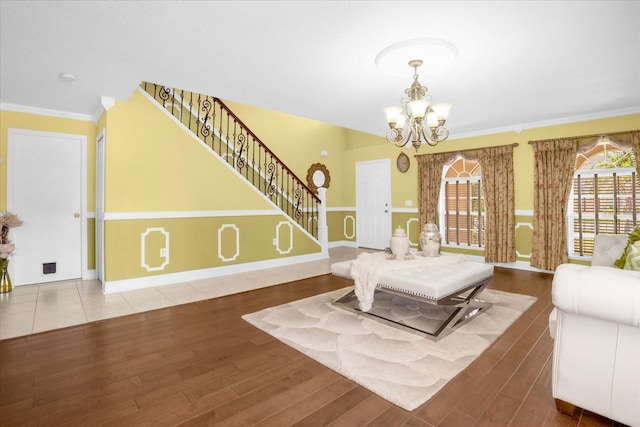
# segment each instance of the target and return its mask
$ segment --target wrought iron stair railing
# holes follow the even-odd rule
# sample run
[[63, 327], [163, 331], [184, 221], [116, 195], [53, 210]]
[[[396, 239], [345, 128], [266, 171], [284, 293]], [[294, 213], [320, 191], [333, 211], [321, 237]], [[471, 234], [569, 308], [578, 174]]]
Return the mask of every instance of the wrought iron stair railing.
[[288, 216], [316, 239], [318, 238], [318, 213], [320, 201], [317, 195], [280, 160], [219, 98], [167, 87], [153, 83], [143, 82], [140, 87], [174, 117], [185, 126], [221, 158], [231, 166], [251, 184], [261, 192]]

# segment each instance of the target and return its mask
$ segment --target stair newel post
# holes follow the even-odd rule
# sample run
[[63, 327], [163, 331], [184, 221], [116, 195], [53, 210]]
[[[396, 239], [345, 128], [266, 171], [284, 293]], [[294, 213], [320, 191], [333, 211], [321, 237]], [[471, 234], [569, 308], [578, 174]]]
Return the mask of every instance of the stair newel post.
[[323, 255], [328, 257], [328, 229], [326, 215], [326, 193], [327, 189], [323, 187], [319, 187], [317, 190], [319, 199], [320, 201], [318, 207], [318, 239], [320, 243]]

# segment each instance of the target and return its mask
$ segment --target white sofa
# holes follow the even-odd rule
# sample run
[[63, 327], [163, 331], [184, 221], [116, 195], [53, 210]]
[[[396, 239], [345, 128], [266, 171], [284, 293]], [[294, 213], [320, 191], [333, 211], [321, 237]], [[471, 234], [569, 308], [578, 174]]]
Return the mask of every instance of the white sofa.
[[554, 339], [552, 389], [558, 411], [570, 414], [579, 407], [631, 426], [640, 427], [640, 272], [613, 268], [613, 262], [622, 254], [627, 242], [627, 235], [597, 235], [591, 266], [563, 264], [556, 269], [552, 287], [552, 299], [555, 307], [550, 316], [550, 333]]

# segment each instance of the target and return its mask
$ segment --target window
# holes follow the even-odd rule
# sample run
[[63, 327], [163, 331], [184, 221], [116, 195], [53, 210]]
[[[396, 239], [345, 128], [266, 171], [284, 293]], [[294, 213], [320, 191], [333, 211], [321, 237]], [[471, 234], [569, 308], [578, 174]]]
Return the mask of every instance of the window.
[[639, 178], [635, 170], [636, 160], [631, 149], [625, 149], [617, 146], [608, 139], [604, 139], [586, 153], [578, 154], [568, 209], [568, 233], [569, 255], [575, 257], [590, 256], [593, 252], [594, 236], [599, 233], [624, 234], [631, 232], [638, 223], [640, 207]]
[[463, 246], [484, 247], [485, 209], [481, 184], [481, 169], [478, 162], [461, 158], [445, 169], [441, 190], [440, 215], [441, 232], [444, 244]]

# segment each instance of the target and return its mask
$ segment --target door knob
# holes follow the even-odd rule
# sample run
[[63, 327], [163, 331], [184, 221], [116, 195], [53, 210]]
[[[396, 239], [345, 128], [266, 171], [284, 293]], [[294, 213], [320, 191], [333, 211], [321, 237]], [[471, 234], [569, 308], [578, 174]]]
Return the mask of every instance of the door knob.
[[74, 216], [74, 218], [79, 218], [80, 216], [80, 214], [79, 213], [75, 213]]

